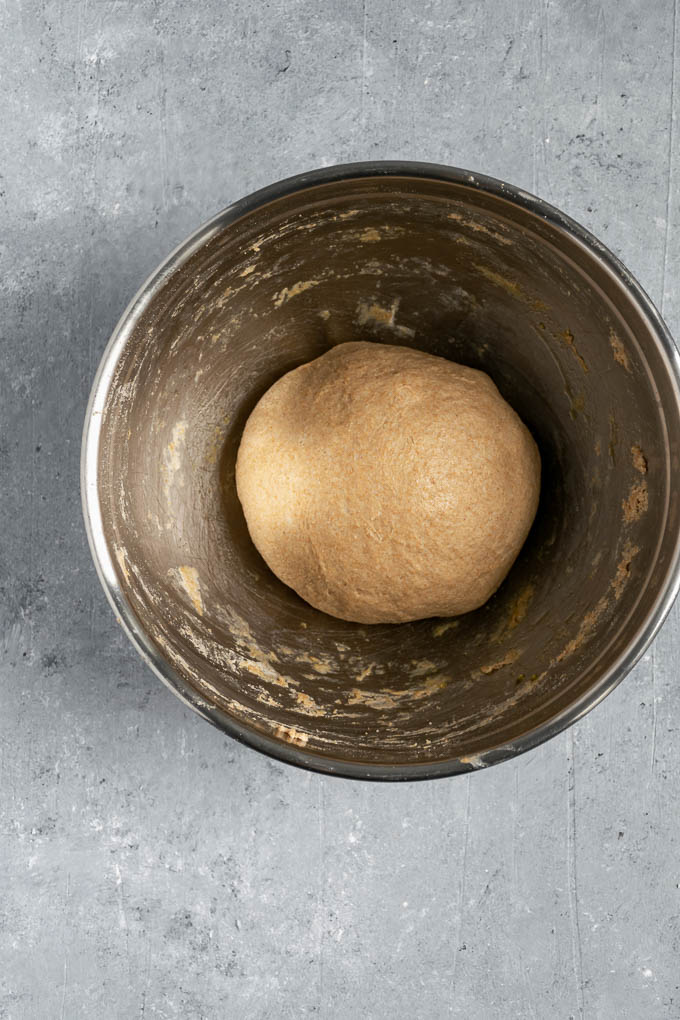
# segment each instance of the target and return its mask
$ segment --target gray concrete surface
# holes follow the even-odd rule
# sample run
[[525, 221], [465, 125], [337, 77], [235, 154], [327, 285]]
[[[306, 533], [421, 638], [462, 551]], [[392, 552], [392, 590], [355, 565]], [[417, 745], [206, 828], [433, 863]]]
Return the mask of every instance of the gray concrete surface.
[[395, 157], [449, 162], [503, 177], [554, 202], [598, 233], [637, 273], [680, 336], [680, 228], [678, 178], [676, 15], [671, 0], [504, 0], [495, 5], [429, 0], [302, 0], [178, 2], [5, 0], [0, 6], [0, 798], [0, 1017], [57, 1020], [128, 1018], [403, 1018], [641, 1020], [680, 1018], [680, 613], [676, 609], [649, 654], [611, 697], [575, 728], [517, 761], [468, 778], [394, 788], [321, 778], [270, 762], [226, 738], [183, 708], [129, 649], [100, 591], [85, 543], [78, 494], [79, 439], [88, 390], [107, 337], [132, 292], [167, 251], [203, 220], [244, 193], [297, 170], [360, 158]]

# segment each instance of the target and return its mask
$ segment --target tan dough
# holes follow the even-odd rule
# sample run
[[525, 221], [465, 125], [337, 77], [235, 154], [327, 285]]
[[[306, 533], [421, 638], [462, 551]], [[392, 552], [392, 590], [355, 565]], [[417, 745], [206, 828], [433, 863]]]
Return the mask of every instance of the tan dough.
[[310, 604], [334, 616], [363, 623], [397, 622], [465, 613], [482, 605], [500, 585], [522, 546], [535, 515], [539, 496], [540, 458], [532, 436], [486, 374], [416, 350], [359, 341], [339, 345], [317, 359], [286, 374], [267, 391], [249, 417], [241, 440], [236, 469], [237, 488], [252, 540], [273, 572]]

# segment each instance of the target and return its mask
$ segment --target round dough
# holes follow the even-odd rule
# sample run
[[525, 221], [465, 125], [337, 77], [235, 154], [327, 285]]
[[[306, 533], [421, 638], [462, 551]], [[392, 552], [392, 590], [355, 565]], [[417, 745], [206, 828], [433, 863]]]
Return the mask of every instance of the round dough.
[[501, 584], [524, 542], [538, 507], [541, 459], [530, 433], [485, 373], [415, 350], [364, 341], [338, 345], [317, 359], [286, 374], [265, 393], [249, 417], [241, 440], [236, 467], [237, 490], [253, 542], [273, 572], [311, 605], [341, 619], [368, 624], [463, 614], [482, 605]]

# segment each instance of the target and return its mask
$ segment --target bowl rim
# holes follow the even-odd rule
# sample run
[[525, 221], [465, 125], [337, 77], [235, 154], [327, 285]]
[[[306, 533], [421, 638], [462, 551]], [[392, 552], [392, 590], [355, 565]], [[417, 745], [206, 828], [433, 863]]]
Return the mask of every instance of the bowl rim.
[[636, 305], [663, 357], [680, 417], [680, 356], [668, 327], [650, 297], [626, 266], [587, 229], [552, 205], [522, 189], [491, 176], [441, 164], [410, 161], [388, 160], [346, 163], [300, 173], [264, 187], [232, 203], [202, 225], [176, 247], [146, 279], [123, 312], [105, 348], [92, 385], [84, 424], [81, 457], [81, 494], [86, 533], [99, 580], [119, 622], [139, 654], [164, 684], [196, 713], [242, 743], [277, 760], [320, 773], [356, 779], [406, 781], [447, 777], [484, 768], [533, 749], [575, 723], [604, 699], [638, 662], [664, 622], [680, 589], [680, 531], [675, 537], [675, 545], [657, 598], [619, 656], [586, 692], [556, 715], [519, 736], [478, 754], [419, 764], [355, 762], [305, 750], [245, 724], [217, 706], [208, 704], [178, 671], [173, 668], [151, 641], [123, 592], [105, 535], [98, 489], [99, 448], [103, 410], [119, 358], [141, 315], [171, 275], [210, 239], [237, 220], [275, 200], [327, 183], [379, 177], [417, 178], [452, 183], [505, 200], [537, 216], [584, 247], [625, 290]]

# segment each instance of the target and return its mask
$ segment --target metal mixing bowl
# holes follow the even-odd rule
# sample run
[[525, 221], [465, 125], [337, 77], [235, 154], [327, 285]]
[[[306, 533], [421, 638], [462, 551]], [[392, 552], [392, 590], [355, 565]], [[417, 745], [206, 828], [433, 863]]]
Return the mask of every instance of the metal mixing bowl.
[[[104, 588], [131, 640], [161, 679], [202, 716], [253, 747], [294, 764], [352, 777], [401, 780], [448, 775], [486, 766], [529, 749], [575, 721], [611, 691], [644, 651], [670, 607], [679, 584], [680, 398], [678, 355], [661, 317], [628, 271], [592, 235], [546, 203], [499, 181], [447, 167], [409, 163], [366, 163], [314, 171], [262, 190], [221, 213], [172, 254], [132, 300], [103, 355], [87, 414], [83, 459], [84, 508], [91, 548]], [[351, 338], [412, 346], [486, 370], [531, 429], [542, 451], [543, 489], [537, 521], [507, 581], [484, 608], [453, 620], [433, 619], [402, 625], [362, 626], [333, 619], [311, 608], [272, 575], [251, 543], [235, 490], [234, 465], [243, 423], [259, 397], [284, 372]]]

